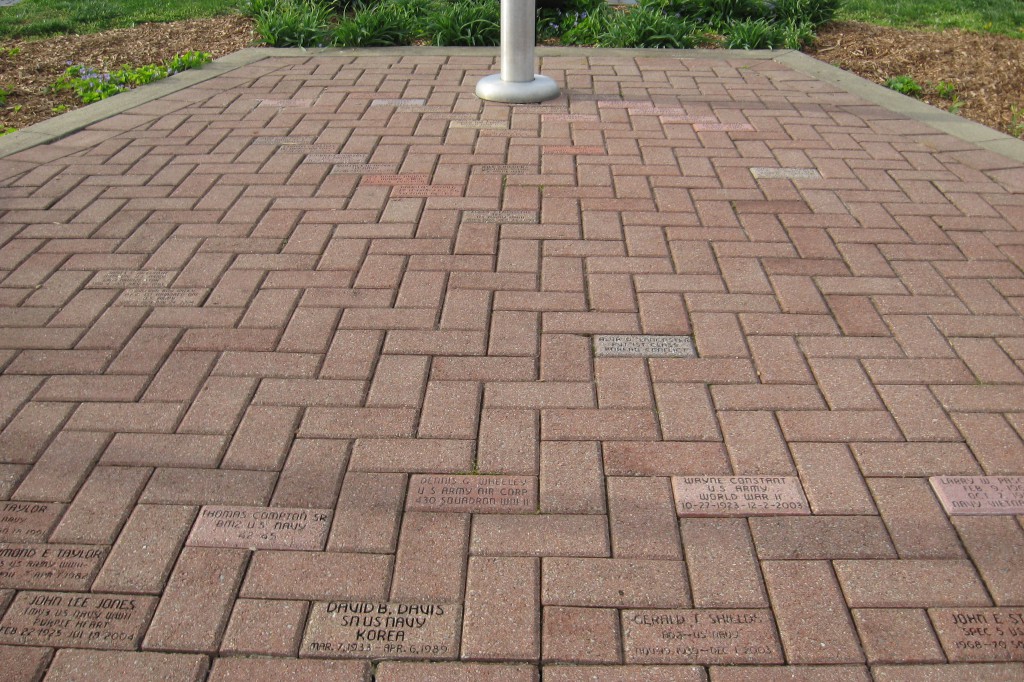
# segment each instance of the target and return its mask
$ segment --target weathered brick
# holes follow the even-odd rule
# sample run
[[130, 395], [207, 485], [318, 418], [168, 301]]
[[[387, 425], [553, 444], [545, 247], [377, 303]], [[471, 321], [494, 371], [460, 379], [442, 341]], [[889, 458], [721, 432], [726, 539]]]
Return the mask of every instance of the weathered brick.
[[407, 484], [405, 474], [395, 473], [371, 473], [351, 472], [346, 475], [338, 500], [327, 550], [334, 552], [373, 552], [388, 553], [395, 552], [399, 523], [404, 505]]
[[235, 603], [223, 639], [220, 650], [222, 654], [231, 654], [293, 657], [297, 655], [309, 605], [302, 601], [237, 599]]
[[108, 545], [112, 544], [150, 477], [151, 470], [147, 468], [113, 467], [101, 466], [94, 469], [64, 514], [61, 521], [50, 536], [50, 541], [59, 543]]
[[469, 557], [462, 639], [462, 659], [467, 660], [538, 660], [541, 653], [540, 619], [541, 615], [540, 586], [540, 560], [536, 558], [518, 557]]
[[545, 606], [552, 605], [621, 608], [674, 608], [689, 607], [691, 603], [685, 564], [677, 560], [664, 561], [654, 560], [584, 558], [569, 558], [549, 555], [543, 558], [542, 599]]
[[591, 515], [542, 514], [538, 515], [474, 515], [470, 547], [471, 554], [498, 556], [578, 556], [605, 557], [610, 555], [607, 522], [603, 516]]
[[104, 651], [92, 651], [77, 649], [61, 649], [54, 658], [46, 678], [58, 682], [96, 682], [120, 678], [143, 682], [157, 682], [161, 680], [174, 679], [183, 682], [203, 682], [209, 668], [208, 656], [197, 654], [179, 654], [148, 652]]
[[255, 551], [253, 555], [239, 594], [241, 598], [303, 600], [353, 600], [384, 601], [387, 597], [387, 591], [393, 566], [393, 557], [387, 555], [346, 553], [341, 552]]
[[680, 520], [680, 528], [694, 604], [698, 608], [763, 608], [769, 606], [746, 518], [685, 518]]
[[989, 599], [971, 562], [962, 560], [839, 560], [834, 562], [836, 572], [849, 606], [893, 608], [955, 606], [988, 606]]
[[673, 498], [669, 478], [637, 477], [609, 477], [607, 481], [609, 522], [613, 556], [617, 558], [656, 559], [683, 559]]
[[405, 512], [399, 537], [390, 596], [391, 601], [409, 603], [461, 603], [464, 596], [462, 591], [466, 575], [466, 558], [468, 554], [470, 531], [470, 516], [466, 514], [411, 512]]
[[621, 641], [618, 612], [614, 609], [605, 609], [547, 606], [543, 610], [543, 650], [542, 657], [544, 662], [587, 663], [615, 664], [621, 661]]
[[926, 612], [921, 609], [855, 609], [851, 611], [868, 663], [914, 663], [945, 662], [945, 657], [933, 631]]
[[867, 482], [900, 558], [909, 559], [958, 559], [964, 556], [957, 535], [926, 481], [922, 479], [870, 478]]

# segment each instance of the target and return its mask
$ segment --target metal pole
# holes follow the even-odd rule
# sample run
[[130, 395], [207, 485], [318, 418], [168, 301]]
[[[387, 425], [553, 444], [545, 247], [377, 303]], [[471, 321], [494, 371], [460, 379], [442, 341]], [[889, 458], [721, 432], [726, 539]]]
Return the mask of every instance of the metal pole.
[[536, 24], [536, 0], [501, 0], [501, 31], [500, 42], [501, 67], [500, 73], [485, 77], [478, 82], [476, 89], [477, 96], [485, 100], [512, 103], [536, 103], [557, 97], [560, 92], [556, 83], [550, 78], [534, 73], [534, 55]]

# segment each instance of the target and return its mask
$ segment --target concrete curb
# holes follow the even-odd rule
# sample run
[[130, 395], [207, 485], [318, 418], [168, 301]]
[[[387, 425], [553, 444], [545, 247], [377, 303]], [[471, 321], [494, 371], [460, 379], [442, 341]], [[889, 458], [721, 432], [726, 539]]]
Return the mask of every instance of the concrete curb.
[[[1024, 142], [992, 129], [895, 92], [795, 50], [765, 51], [687, 49], [678, 50], [616, 49], [566, 47], [540, 47], [535, 51], [539, 57], [562, 57], [604, 54], [611, 56], [651, 56], [702, 59], [737, 59], [773, 61], [831, 84], [888, 110], [926, 124], [942, 132], [1024, 164]], [[497, 48], [402, 47], [353, 49], [329, 48], [247, 48], [218, 59], [200, 69], [187, 71], [56, 117], [0, 138], [0, 158], [66, 137], [93, 124], [146, 103], [267, 58], [291, 57], [380, 55], [385, 52], [408, 56], [434, 55], [440, 52], [451, 55], [498, 55]]]

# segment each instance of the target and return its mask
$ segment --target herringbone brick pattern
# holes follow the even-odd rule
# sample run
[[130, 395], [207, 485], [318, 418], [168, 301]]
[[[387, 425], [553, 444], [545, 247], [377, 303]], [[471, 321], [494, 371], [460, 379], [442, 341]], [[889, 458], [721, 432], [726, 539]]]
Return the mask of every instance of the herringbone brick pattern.
[[[0, 676], [13, 680], [108, 679], [369, 679], [371, 665], [356, 648], [325, 655], [303, 644], [323, 602], [442, 604], [456, 612], [446, 648], [392, 649], [370, 656], [376, 680], [1020, 680], [1024, 675], [1024, 531], [1015, 515], [949, 516], [929, 484], [929, 476], [1024, 476], [1024, 173], [1018, 163], [894, 114], [776, 62], [592, 52], [543, 59], [543, 70], [565, 86], [562, 98], [537, 107], [483, 103], [471, 93], [476, 80], [495, 68], [491, 55], [391, 54], [268, 58], [119, 115], [61, 141], [0, 160], [0, 497], [8, 512], [46, 519], [28, 540], [10, 522], [0, 548], [102, 550], [85, 576], [25, 578], [25, 564], [0, 570]], [[768, 648], [731, 658], [695, 639], [689, 661], [647, 659], [627, 632], [640, 613], [729, 614], [732, 609], [768, 628]], [[332, 523], [318, 550], [193, 543], [202, 505], [329, 510]], [[672, 476], [795, 477], [807, 499], [809, 516], [679, 516]], [[537, 481], [532, 514], [407, 509], [411, 474], [471, 474]], [[144, 611], [128, 639], [74, 642], [58, 611], [23, 639], [20, 605], [47, 592], [119, 595]], [[698, 357], [594, 357], [593, 335], [693, 335]], [[949, 609], [998, 614], [1005, 648], [957, 647]]]

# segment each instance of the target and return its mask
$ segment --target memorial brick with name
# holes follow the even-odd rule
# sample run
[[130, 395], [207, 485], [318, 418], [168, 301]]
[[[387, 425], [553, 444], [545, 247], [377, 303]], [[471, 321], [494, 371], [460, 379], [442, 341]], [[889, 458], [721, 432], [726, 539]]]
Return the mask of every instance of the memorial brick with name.
[[770, 476], [673, 476], [672, 484], [678, 516], [748, 516], [771, 515], [810, 515], [810, 509], [798, 477]]
[[109, 594], [62, 592], [30, 592], [19, 593], [0, 622], [0, 644], [32, 646], [128, 650], [137, 650], [154, 611], [159, 598], [129, 594]]
[[510, 128], [508, 123], [503, 121], [460, 120], [454, 120], [449, 123], [449, 129], [457, 129], [502, 130]]
[[767, 609], [702, 609], [652, 610], [625, 610], [622, 614], [623, 640], [626, 664], [679, 664], [702, 665], [740, 664], [767, 664], [782, 663], [783, 659], [773, 616]]
[[1012, 661], [1024, 661], [1024, 607], [996, 608], [932, 608], [927, 611], [948, 659], [953, 662]]
[[475, 171], [482, 174], [503, 175], [524, 175], [537, 174], [540, 172], [537, 166], [522, 164], [487, 164], [475, 167]]
[[537, 507], [538, 480], [536, 476], [489, 475], [415, 474], [411, 478], [405, 509], [415, 511], [435, 511], [469, 513], [534, 513]]
[[89, 588], [107, 555], [109, 548], [92, 545], [23, 543], [2, 543], [0, 547], [0, 588], [68, 590], [85, 590]]
[[1024, 514], [1024, 476], [936, 476], [929, 479], [930, 483], [946, 512], [951, 515], [1013, 515]]
[[258, 106], [275, 107], [279, 108], [298, 107], [310, 107], [314, 104], [312, 99], [258, 99]]
[[279, 508], [209, 505], [202, 507], [187, 541], [192, 546], [292, 550], [323, 550], [334, 511], [329, 509]]
[[0, 502], [0, 543], [45, 542], [52, 530], [59, 520], [67, 505], [52, 503], [7, 501], [9, 502]]
[[[337, 162], [331, 170], [331, 174], [350, 174], [357, 175], [368, 174], [391, 173], [397, 170], [397, 164], [375, 163], [365, 163]], [[336, 163], [329, 161], [320, 161], [324, 163]], [[305, 160], [310, 162], [310, 158], [308, 155]], [[343, 155], [333, 155], [336, 156], [345, 156]]]
[[312, 136], [298, 136], [294, 137], [282, 136], [258, 136], [253, 139], [253, 144], [260, 145], [270, 145], [291, 146], [308, 145], [314, 143], [316, 138]]
[[309, 163], [334, 164], [361, 164], [366, 161], [367, 156], [365, 154], [343, 153], [335, 154], [309, 154], [305, 156], [304, 162]]
[[425, 105], [426, 101], [421, 98], [375, 98], [370, 101], [370, 107], [388, 106], [403, 107], [416, 107]]
[[177, 273], [165, 271], [108, 270], [98, 272], [87, 285], [91, 288], [111, 288], [115, 289], [140, 288], [163, 288], [169, 286], [173, 281]]
[[415, 173], [408, 174], [390, 174], [372, 175], [364, 176], [360, 183], [364, 185], [387, 186], [412, 185], [426, 185], [430, 180], [429, 174]]
[[208, 289], [183, 288], [179, 289], [126, 289], [117, 300], [117, 304], [127, 306], [172, 307], [192, 307], [200, 305], [208, 294]]
[[596, 115], [578, 114], [558, 113], [546, 114], [548, 113], [542, 115], [542, 121], [563, 122], [584, 122], [599, 121], [600, 117]]
[[336, 153], [339, 145], [329, 144], [307, 144], [303, 145], [295, 144], [280, 145], [278, 153], [287, 154], [323, 154]]
[[727, 132], [732, 131], [754, 131], [754, 127], [750, 124], [730, 123], [714, 123], [707, 122], [703, 123], [695, 123], [693, 126], [695, 131], [723, 131]]
[[597, 146], [547, 146], [543, 147], [543, 153], [559, 155], [603, 155], [607, 154], [606, 148]]
[[692, 358], [696, 357], [696, 350], [692, 338], [688, 336], [628, 335], [595, 335], [594, 340], [595, 354], [599, 357], [675, 357]]
[[390, 196], [393, 198], [415, 198], [438, 197], [458, 197], [462, 196], [464, 189], [462, 185], [426, 185], [422, 186], [410, 185], [399, 185], [392, 188]]
[[438, 660], [450, 660], [458, 657], [462, 615], [462, 605], [442, 604], [406, 604], [386, 602], [359, 602], [332, 601], [313, 604], [299, 653], [300, 657], [390, 659], [415, 658]]

